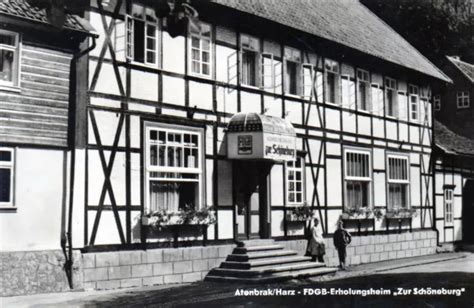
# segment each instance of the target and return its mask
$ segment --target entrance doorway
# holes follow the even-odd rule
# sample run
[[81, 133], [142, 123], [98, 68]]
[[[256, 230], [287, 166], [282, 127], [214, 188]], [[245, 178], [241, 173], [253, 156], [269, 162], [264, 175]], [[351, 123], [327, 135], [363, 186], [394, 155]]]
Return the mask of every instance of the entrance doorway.
[[265, 162], [247, 161], [234, 161], [233, 167], [235, 204], [236, 206], [237, 240], [261, 239], [270, 237], [269, 226], [270, 226], [269, 219], [268, 184], [267, 180], [271, 168], [271, 164]]
[[470, 243], [474, 244], [474, 223], [473, 225], [474, 217], [474, 179], [469, 179], [471, 180], [467, 180], [463, 188], [463, 194], [462, 217], [462, 238], [464, 243]]

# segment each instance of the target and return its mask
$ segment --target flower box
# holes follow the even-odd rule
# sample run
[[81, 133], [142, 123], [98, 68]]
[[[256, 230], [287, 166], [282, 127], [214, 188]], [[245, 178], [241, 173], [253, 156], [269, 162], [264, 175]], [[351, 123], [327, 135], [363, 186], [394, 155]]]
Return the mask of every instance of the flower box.
[[286, 216], [286, 220], [290, 222], [303, 222], [307, 220], [308, 218], [304, 216], [298, 215], [293, 214], [295, 213], [287, 213]]

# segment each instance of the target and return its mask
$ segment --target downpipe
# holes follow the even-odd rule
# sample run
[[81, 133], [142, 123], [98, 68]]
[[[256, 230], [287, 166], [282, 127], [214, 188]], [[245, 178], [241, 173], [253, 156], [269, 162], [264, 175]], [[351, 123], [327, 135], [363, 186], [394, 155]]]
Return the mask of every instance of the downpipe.
[[[67, 230], [66, 234], [61, 237], [61, 245], [66, 258], [65, 264], [64, 266], [70, 288], [72, 290], [74, 286], [73, 279], [73, 274], [74, 270], [73, 266], [74, 262], [73, 255], [72, 230], [73, 211], [74, 199], [75, 172], [76, 164], [76, 132], [75, 128], [76, 124], [76, 115], [75, 113], [71, 120], [71, 136], [70, 143], [71, 155], [70, 162], [69, 195]], [[77, 78], [81, 78], [77, 74], [76, 66], [79, 59], [87, 54], [96, 47], [96, 37], [92, 36], [92, 44], [86, 49], [74, 54], [71, 60], [71, 71], [75, 73], [72, 76], [74, 83], [70, 92], [70, 107], [76, 108], [77, 106], [76, 86]]]

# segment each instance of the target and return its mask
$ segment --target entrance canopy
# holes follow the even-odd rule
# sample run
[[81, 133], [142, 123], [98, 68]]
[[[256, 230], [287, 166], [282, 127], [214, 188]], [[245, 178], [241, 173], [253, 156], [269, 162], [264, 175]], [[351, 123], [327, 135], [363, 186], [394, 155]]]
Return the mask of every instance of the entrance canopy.
[[253, 160], [292, 161], [296, 160], [296, 133], [294, 127], [288, 122], [283, 119], [276, 117], [254, 113], [238, 113], [232, 117], [227, 128], [227, 144], [228, 156], [230, 159]]

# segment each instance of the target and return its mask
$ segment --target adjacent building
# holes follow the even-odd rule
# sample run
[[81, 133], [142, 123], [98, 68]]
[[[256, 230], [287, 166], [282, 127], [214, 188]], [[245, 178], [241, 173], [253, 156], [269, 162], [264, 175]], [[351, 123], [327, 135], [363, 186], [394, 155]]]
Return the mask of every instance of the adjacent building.
[[439, 241], [446, 246], [454, 247], [453, 244], [468, 244], [473, 242], [473, 231], [469, 222], [472, 220], [474, 208], [474, 188], [473, 184], [474, 158], [474, 115], [471, 100], [474, 94], [474, 65], [460, 60], [459, 57], [452, 57], [448, 56], [442, 68], [454, 82], [450, 84], [445, 84], [437, 88], [433, 98], [436, 119], [434, 128], [435, 144], [435, 163], [436, 223], [439, 234]]

